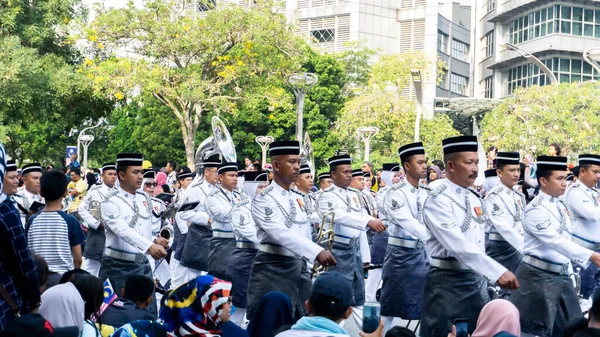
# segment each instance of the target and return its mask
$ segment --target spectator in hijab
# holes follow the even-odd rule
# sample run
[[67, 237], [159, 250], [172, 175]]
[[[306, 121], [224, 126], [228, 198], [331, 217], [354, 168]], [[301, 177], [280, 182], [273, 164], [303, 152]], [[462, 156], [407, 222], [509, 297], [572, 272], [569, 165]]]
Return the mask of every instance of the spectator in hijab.
[[223, 337], [247, 337], [248, 333], [240, 327], [229, 321], [232, 307], [230, 297], [232, 283], [212, 277], [211, 275], [203, 275], [177, 288], [166, 297], [160, 312], [160, 318], [164, 321], [167, 331], [174, 336], [198, 336], [219, 335]]
[[429, 183], [442, 178], [442, 173], [440, 169], [437, 165], [433, 165], [429, 168], [428, 181]]
[[254, 315], [248, 326], [248, 333], [250, 337], [267, 337], [274, 336], [276, 331], [281, 331], [282, 328], [289, 329], [293, 323], [292, 304], [288, 296], [280, 292], [269, 292], [263, 296], [258, 306]]
[[519, 312], [515, 306], [509, 301], [501, 299], [497, 299], [490, 302], [483, 307], [478, 319], [476, 328], [471, 337], [492, 337], [500, 332], [506, 332], [519, 337], [521, 332], [520, 321], [520, 317]]
[[76, 326], [80, 334], [83, 329], [85, 310], [85, 306], [84, 301], [73, 283], [68, 282], [64, 284], [60, 284], [46, 290], [41, 296], [42, 302], [38, 312], [56, 328]]
[[[157, 184], [157, 186], [161, 187], [166, 184], [167, 184], [168, 187], [167, 180], [167, 176], [165, 172], [160, 171], [158, 172], [157, 172], [155, 177], [155, 181]], [[171, 193], [170, 190], [167, 192], [164, 193]], [[164, 191], [164, 188], [163, 189]], [[160, 194], [160, 191], [159, 192]]]

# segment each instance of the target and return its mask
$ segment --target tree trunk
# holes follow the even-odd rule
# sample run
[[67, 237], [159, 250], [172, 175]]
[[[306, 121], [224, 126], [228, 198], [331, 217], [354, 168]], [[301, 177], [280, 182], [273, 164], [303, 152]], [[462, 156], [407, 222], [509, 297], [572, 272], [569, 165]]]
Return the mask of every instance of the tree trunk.
[[[183, 141], [184, 141], [187, 165], [193, 173], [195, 169], [195, 141], [194, 143], [195, 138], [196, 130], [187, 130], [187, 132], [183, 132]], [[182, 124], [182, 132], [184, 128], [185, 130], [185, 125]]]

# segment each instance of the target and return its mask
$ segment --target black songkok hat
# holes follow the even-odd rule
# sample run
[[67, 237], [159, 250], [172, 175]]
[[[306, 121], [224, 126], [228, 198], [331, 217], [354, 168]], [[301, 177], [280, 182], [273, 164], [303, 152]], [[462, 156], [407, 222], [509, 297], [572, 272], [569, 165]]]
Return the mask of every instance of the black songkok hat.
[[318, 175], [318, 180], [326, 179], [330, 179], [331, 178], [330, 173], [322, 173]]
[[395, 163], [386, 163], [382, 165], [382, 171], [398, 172], [400, 171], [400, 167], [399, 164]]
[[347, 154], [342, 154], [344, 155], [340, 155], [334, 156], [328, 159], [328, 163], [330, 168], [330, 170], [332, 170], [336, 167], [342, 165], [351, 165], [352, 159], [351, 161], [351, 157]]
[[403, 162], [407, 160], [410, 157], [414, 155], [425, 154], [425, 150], [422, 142], [415, 142], [417, 143], [412, 143], [404, 145], [398, 149], [398, 154], [400, 158]]
[[498, 152], [495, 159], [496, 163], [496, 165], [503, 165], [507, 164], [512, 165], [519, 165], [520, 161], [520, 153], [518, 152]]
[[300, 155], [300, 145], [298, 141], [275, 141], [270, 144], [269, 149], [269, 154], [271, 157], [281, 155]]
[[457, 137], [453, 137], [445, 139], [442, 142], [443, 151], [444, 155], [461, 152], [478, 152], [478, 146], [477, 137], [473, 136], [459, 136]]
[[490, 169], [485, 171], [484, 172], [485, 178], [496, 177], [497, 175], [497, 170], [495, 169]]
[[7, 160], [6, 165], [6, 172], [10, 172], [17, 171], [17, 166], [14, 160]]
[[143, 162], [143, 155], [140, 153], [121, 153], [117, 155], [117, 167], [139, 166], [142, 166]]
[[228, 172], [232, 172], [232, 171], [237, 173], [238, 169], [237, 163], [233, 162], [225, 162], [221, 164], [218, 169], [218, 174], [222, 174]]
[[191, 171], [188, 167], [185, 167], [176, 175], [177, 179], [178, 180], [182, 180], [193, 176], [193, 175]]
[[311, 173], [311, 170], [309, 165], [307, 164], [302, 164], [300, 168], [299, 174], [302, 174]]
[[116, 165], [113, 163], [104, 163], [102, 167], [102, 172], [104, 172], [110, 170], [116, 170]]
[[567, 166], [568, 158], [564, 156], [538, 156], [536, 162], [537, 170], [550, 170], [567, 171]]
[[352, 170], [352, 177], [363, 177], [363, 174], [362, 169], [356, 169]]
[[245, 183], [251, 183], [268, 182], [268, 172], [264, 171], [247, 171], [245, 175]]
[[221, 164], [221, 157], [219, 154], [215, 154], [210, 156], [204, 161], [204, 168], [218, 168]]
[[585, 165], [585, 164], [594, 165], [600, 165], [600, 157], [599, 155], [589, 154], [581, 154], [580, 156], [579, 154], [579, 159], [578, 166]]
[[42, 171], [42, 167], [40, 163], [31, 163], [24, 166], [23, 165], [22, 171], [22, 175], [24, 175], [28, 173], [37, 172], [41, 173]]
[[155, 178], [155, 174], [154, 170], [150, 169], [144, 169], [143, 172], [143, 178], [146, 179], [153, 179]]

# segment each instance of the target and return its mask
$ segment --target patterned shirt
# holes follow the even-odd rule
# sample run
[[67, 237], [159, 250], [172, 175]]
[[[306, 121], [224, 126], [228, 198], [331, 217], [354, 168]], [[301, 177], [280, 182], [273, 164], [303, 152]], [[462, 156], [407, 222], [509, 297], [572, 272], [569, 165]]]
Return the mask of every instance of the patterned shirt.
[[[6, 199], [0, 204], [0, 282], [20, 308], [21, 313], [27, 313], [31, 307], [40, 301], [39, 282], [35, 265], [29, 251], [24, 230], [21, 224], [19, 212], [15, 207], [12, 200], [3, 195]], [[0, 295], [0, 332], [4, 329], [7, 322], [15, 318], [7, 302]]]

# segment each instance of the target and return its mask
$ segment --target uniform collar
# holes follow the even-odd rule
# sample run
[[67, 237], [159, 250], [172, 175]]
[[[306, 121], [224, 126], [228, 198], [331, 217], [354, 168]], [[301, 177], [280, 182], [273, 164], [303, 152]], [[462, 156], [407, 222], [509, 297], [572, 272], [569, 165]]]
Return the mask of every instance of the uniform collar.
[[347, 191], [347, 188], [345, 188], [345, 189], [338, 186], [334, 184], [332, 186], [334, 187], [334, 191], [339, 192], [343, 192]]
[[28, 191], [27, 191], [25, 187], [23, 187], [22, 192], [21, 192], [23, 196], [27, 197], [31, 199], [33, 199], [37, 197], [39, 198], [39, 195], [34, 194]]
[[544, 201], [546, 201], [554, 204], [558, 203], [559, 199], [560, 198], [553, 197], [540, 190], [538, 196], [540, 198]]
[[277, 195], [288, 196], [290, 193], [290, 191], [288, 191], [282, 187], [274, 180], [271, 182], [271, 186], [273, 186], [273, 190], [276, 194]]
[[595, 188], [591, 188], [584, 184], [580, 181], [579, 180], [571, 187], [575, 187], [580, 186], [588, 192], [593, 192], [597, 190]]
[[512, 193], [515, 193], [514, 190], [508, 187], [502, 183], [501, 182], [497, 185], [501, 186], [502, 192], [504, 193], [508, 193], [506, 194], [512, 195]]
[[469, 191], [469, 190], [458, 185], [454, 183], [450, 180], [447, 177], [445, 180], [447, 185], [449, 188], [451, 190], [458, 195], [468, 195]]
[[134, 199], [137, 193], [132, 194], [126, 191], [120, 187], [119, 188], [119, 193], [125, 197], [130, 199]]

